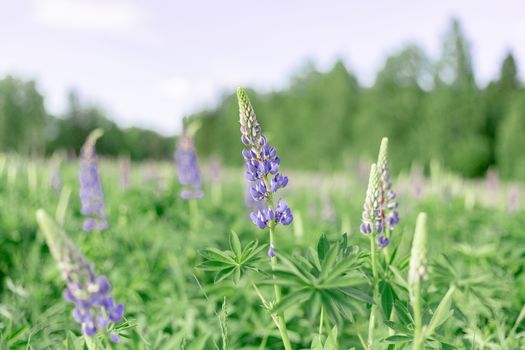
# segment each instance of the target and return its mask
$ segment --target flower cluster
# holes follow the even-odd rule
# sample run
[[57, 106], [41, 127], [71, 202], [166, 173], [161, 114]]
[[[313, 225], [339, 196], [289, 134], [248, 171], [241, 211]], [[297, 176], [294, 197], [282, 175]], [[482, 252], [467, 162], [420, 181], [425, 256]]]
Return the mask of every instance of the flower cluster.
[[104, 132], [100, 129], [95, 129], [88, 137], [81, 150], [80, 163], [80, 189], [81, 211], [86, 218], [84, 222], [83, 228], [85, 232], [98, 231], [102, 231], [108, 228], [108, 223], [104, 206], [104, 198], [101, 181], [99, 175], [97, 157], [95, 151], [95, 145], [96, 141]]
[[[109, 294], [111, 286], [108, 280], [105, 276], [96, 276], [91, 264], [87, 263], [80, 254], [72, 268], [64, 271], [64, 277], [67, 282], [67, 287], [64, 292], [65, 299], [75, 304], [75, 307], [72, 314], [76, 321], [81, 324], [83, 333], [89, 336], [93, 336], [98, 330], [106, 329], [110, 323], [114, 323], [119, 322], [123, 318], [124, 304], [116, 304], [114, 300]], [[110, 336], [113, 341], [118, 342], [118, 336], [110, 332]]]
[[362, 222], [360, 226], [360, 231], [364, 234], [369, 234], [380, 235], [377, 240], [377, 242], [380, 247], [384, 247], [389, 243], [389, 239], [383, 234], [384, 224], [382, 217], [380, 201], [381, 191], [381, 184], [376, 164], [372, 164], [370, 172], [370, 176], [362, 215]]
[[389, 230], [393, 230], [399, 221], [399, 215], [397, 210], [398, 204], [396, 200], [396, 195], [392, 188], [392, 184], [391, 182], [388, 161], [388, 138], [382, 138], [377, 166], [380, 179], [380, 207], [382, 220]]
[[[64, 294], [65, 299], [76, 304], [72, 314], [76, 321], [81, 324], [82, 332], [88, 336], [93, 336], [96, 332], [107, 329], [111, 323], [122, 321], [124, 309], [124, 304], [116, 304], [114, 300], [109, 294], [111, 286], [106, 276], [96, 276], [93, 267], [85, 258], [75, 245], [44, 211], [40, 209], [37, 213], [37, 220], [43, 232], [52, 255], [58, 265], [67, 284]], [[115, 342], [120, 341], [117, 334], [110, 332], [110, 339]]]
[[[288, 177], [279, 173], [280, 159], [275, 148], [268, 144], [267, 139], [262, 133], [253, 108], [244, 90], [239, 88], [237, 92], [240, 112], [240, 122], [241, 140], [245, 147], [242, 152], [243, 157], [246, 165], [246, 172], [245, 177], [250, 183], [249, 193], [254, 200], [260, 202], [267, 203], [269, 207], [256, 210], [250, 216], [255, 225], [262, 229], [273, 226], [279, 223], [285, 225], [290, 224], [293, 220], [293, 216], [290, 209], [284, 200], [278, 200], [274, 208], [273, 195], [278, 189], [286, 187], [288, 183]], [[272, 247], [271, 252], [274, 254]]]
[[202, 198], [204, 195], [201, 188], [201, 178], [195, 148], [191, 137], [185, 130], [180, 137], [176, 147], [175, 158], [179, 180], [179, 181], [184, 187], [180, 194], [181, 198], [188, 200]]

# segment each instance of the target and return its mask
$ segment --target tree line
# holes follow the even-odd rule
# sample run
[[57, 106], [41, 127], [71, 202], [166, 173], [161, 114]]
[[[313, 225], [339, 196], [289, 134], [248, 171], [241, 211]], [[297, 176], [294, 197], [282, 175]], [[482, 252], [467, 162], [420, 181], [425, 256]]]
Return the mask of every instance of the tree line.
[[[312, 64], [308, 64], [292, 75], [286, 88], [270, 92], [249, 91], [260, 121], [271, 143], [276, 147], [287, 169], [340, 169], [351, 160], [376, 155], [378, 142], [384, 135], [391, 139], [391, 157], [395, 172], [411, 167], [415, 163], [427, 165], [432, 161], [438, 161], [448, 168], [467, 177], [483, 176], [489, 167], [496, 167], [506, 179], [525, 179], [525, 95], [514, 56], [509, 52], [503, 60], [498, 75], [485, 86], [480, 86], [475, 77], [469, 44], [458, 21], [453, 21], [444, 39], [441, 56], [433, 60], [418, 45], [409, 45], [386, 59], [372, 86], [363, 86], [342, 61], [337, 61], [329, 71], [320, 71]], [[96, 127], [103, 127], [107, 135], [96, 144], [99, 153], [112, 156], [127, 155], [134, 160], [172, 158], [176, 137], [165, 137], [152, 131], [136, 128], [123, 129], [113, 122], [100, 107], [82, 103], [74, 92], [69, 95], [67, 112], [60, 116], [52, 116], [45, 110], [44, 99], [32, 81], [25, 81], [8, 76], [0, 81], [0, 151], [42, 155], [65, 149], [77, 154], [87, 134]], [[185, 119], [187, 123], [197, 122], [201, 125], [195, 136], [197, 150], [202, 157], [219, 157], [227, 165], [241, 166], [237, 102], [232, 90], [213, 108], [197, 112]]]
[[[441, 57], [432, 60], [418, 45], [409, 45], [387, 59], [371, 87], [363, 87], [342, 61], [338, 61], [328, 72], [319, 72], [314, 65], [307, 65], [290, 79], [288, 89], [266, 93], [249, 92], [258, 117], [272, 144], [277, 147], [286, 167], [293, 168], [333, 170], [345, 166], [349, 159], [357, 159], [364, 156], [372, 160], [377, 151], [377, 143], [386, 135], [391, 141], [391, 155], [394, 171], [408, 169], [415, 163], [428, 167], [431, 161], [438, 161], [448, 168], [467, 177], [483, 176], [489, 167], [497, 167], [505, 179], [525, 179], [525, 92], [519, 79], [516, 61], [510, 51], [504, 58], [497, 77], [482, 88], [476, 81], [469, 46], [458, 21], [454, 21], [444, 39]], [[216, 108], [198, 113], [192, 117], [201, 121], [202, 126], [195, 138], [200, 153], [207, 155], [218, 154], [228, 164], [241, 164], [240, 157], [233, 157], [240, 151], [239, 130], [231, 125], [237, 124], [238, 108], [233, 93]]]

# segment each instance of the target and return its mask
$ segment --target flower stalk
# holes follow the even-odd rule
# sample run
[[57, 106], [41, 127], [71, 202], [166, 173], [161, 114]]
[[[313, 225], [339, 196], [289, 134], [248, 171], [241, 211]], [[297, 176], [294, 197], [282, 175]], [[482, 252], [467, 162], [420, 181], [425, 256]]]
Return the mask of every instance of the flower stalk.
[[421, 305], [421, 282], [428, 279], [427, 254], [427, 217], [426, 213], [419, 213], [416, 224], [409, 265], [409, 273], [408, 280], [410, 301], [414, 312], [414, 350], [422, 350], [425, 339], [425, 335], [423, 331]]
[[[239, 104], [241, 140], [245, 147], [242, 152], [246, 165], [246, 178], [251, 184], [249, 192], [254, 200], [266, 204], [264, 208], [256, 210], [250, 214], [253, 223], [262, 230], [268, 228], [270, 245], [268, 250], [272, 271], [275, 270], [277, 262], [276, 253], [275, 228], [277, 224], [289, 225], [294, 219], [290, 209], [284, 201], [280, 199], [275, 204], [274, 195], [278, 189], [286, 187], [289, 178], [279, 173], [280, 159], [275, 148], [269, 145], [266, 138], [263, 134], [248, 96], [243, 89], [239, 87], [237, 94]], [[277, 316], [278, 329], [285, 349], [292, 350], [285, 322], [284, 312], [279, 312]], [[281, 291], [280, 286], [274, 284], [275, 303], [279, 303], [281, 299]]]

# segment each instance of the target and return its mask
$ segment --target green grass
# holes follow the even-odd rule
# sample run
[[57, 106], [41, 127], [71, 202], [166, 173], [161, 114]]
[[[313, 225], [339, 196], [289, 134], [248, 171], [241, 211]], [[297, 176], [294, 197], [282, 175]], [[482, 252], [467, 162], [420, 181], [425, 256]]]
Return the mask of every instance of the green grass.
[[[213, 273], [196, 268], [203, 260], [199, 252], [208, 247], [228, 250], [231, 229], [237, 233], [243, 247], [253, 240], [266, 245], [267, 233], [258, 229], [250, 222], [244, 202], [244, 185], [241, 172], [235, 169], [226, 170], [219, 184], [205, 183], [206, 198], [198, 201], [197, 219], [192, 223], [189, 203], [178, 198], [179, 187], [171, 163], [132, 164], [132, 186], [125, 191], [120, 187], [117, 162], [104, 161], [101, 166], [110, 229], [100, 234], [85, 234], [82, 230], [77, 180], [77, 165], [74, 161], [63, 166], [63, 181], [73, 190], [65, 216], [64, 229], [95, 267], [96, 271], [107, 276], [111, 282], [115, 299], [126, 305], [125, 320], [116, 327], [122, 338], [122, 345], [112, 345], [103, 340], [106, 348], [150, 349], [282, 349], [281, 336], [250, 282], [255, 282], [265, 299], [272, 300], [274, 288], [265, 282], [265, 276], [248, 270], [235, 285], [230, 278], [215, 284]], [[525, 304], [525, 212], [508, 213], [497, 203], [493, 208], [481, 204], [487, 192], [480, 184], [464, 183], [441, 176], [425, 186], [427, 194], [422, 200], [410, 196], [409, 182], [394, 181], [394, 188], [399, 188], [401, 222], [396, 228], [391, 247], [398, 247], [395, 264], [400, 274], [406, 278], [411, 241], [418, 212], [425, 211], [428, 216], [428, 243], [430, 278], [422, 288], [424, 325], [428, 323], [450, 285], [456, 286], [451, 305], [454, 314], [436, 329], [437, 339], [461, 349], [524, 349], [525, 325], [521, 323], [520, 314]], [[10, 158], [0, 177], [0, 349], [80, 349], [84, 346], [78, 325], [71, 316], [72, 306], [61, 297], [65, 285], [36, 224], [35, 211], [41, 207], [54, 216], [60, 195], [50, 188], [47, 161], [24, 162], [17, 158]], [[338, 241], [344, 231], [357, 258], [356, 267], [365, 276], [358, 289], [371, 295], [372, 287], [365, 278], [371, 274], [367, 264], [368, 238], [358, 232], [366, 184], [353, 173], [330, 175], [292, 172], [285, 196], [296, 217], [293, 225], [279, 228], [276, 234], [280, 252], [293, 259], [293, 255], [306, 257], [324, 233], [330, 242]], [[286, 308], [286, 320], [289, 336], [294, 349], [319, 349], [319, 313], [305, 304], [293, 303]], [[330, 350], [330, 338], [335, 338], [340, 349], [363, 349], [359, 337], [367, 338], [369, 306], [364, 302], [354, 308], [353, 320], [343, 319], [337, 324], [327, 316], [332, 327], [337, 325], [337, 334], [322, 330], [321, 342]], [[407, 305], [408, 292], [397, 285], [396, 277], [388, 270], [382, 277], [382, 289], [392, 286], [401, 304], [396, 307], [391, 299], [382, 300], [381, 309], [399, 311]], [[377, 349], [387, 349], [385, 338], [396, 333], [381, 322], [376, 332]], [[269, 272], [269, 262], [264, 248], [257, 263], [262, 272]], [[284, 298], [296, 291], [287, 285], [282, 288]], [[36, 171], [36, 188], [31, 177], [32, 166]], [[404, 349], [408, 346], [400, 341], [394, 349]], [[12, 162], [18, 162], [17, 174], [13, 174]], [[143, 181], [148, 173], [155, 175], [149, 181]]]

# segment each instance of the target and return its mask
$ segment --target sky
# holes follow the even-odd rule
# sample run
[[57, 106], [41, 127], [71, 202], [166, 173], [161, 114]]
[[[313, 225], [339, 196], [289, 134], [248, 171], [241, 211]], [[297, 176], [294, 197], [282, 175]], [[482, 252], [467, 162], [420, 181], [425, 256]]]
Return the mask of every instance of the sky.
[[112, 119], [124, 126], [138, 126], [152, 129], [167, 135], [179, 132], [183, 117], [202, 108], [212, 107], [225, 93], [234, 91], [236, 86], [249, 86], [267, 91], [284, 88], [290, 76], [307, 62], [313, 62], [322, 70], [328, 69], [340, 58], [363, 84], [372, 84], [375, 74], [382, 66], [387, 56], [395, 53], [408, 44], [418, 44], [433, 58], [439, 57], [443, 38], [453, 17], [458, 18], [471, 45], [474, 66], [479, 82], [483, 84], [497, 76], [502, 59], [510, 49], [514, 53], [519, 66], [525, 64], [525, 2], [521, 0], [479, 1], [464, 0], [416, 1], [286, 0], [245, 1], [233, 0], [207, 1], [148, 0], [136, 1], [110, 0], [0, 0], [0, 77], [10, 74], [26, 79], [36, 80], [50, 112], [59, 115], [65, 111], [68, 91], [77, 90], [84, 101], [101, 105]]

